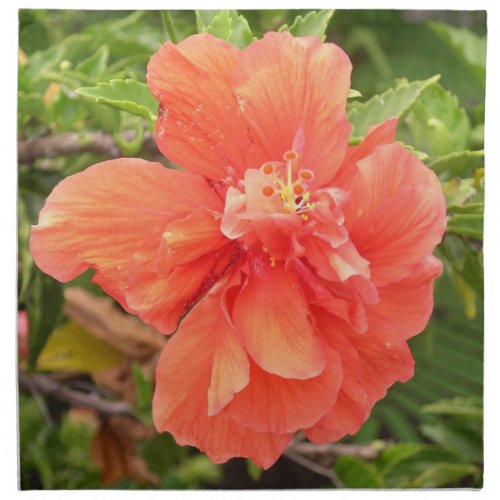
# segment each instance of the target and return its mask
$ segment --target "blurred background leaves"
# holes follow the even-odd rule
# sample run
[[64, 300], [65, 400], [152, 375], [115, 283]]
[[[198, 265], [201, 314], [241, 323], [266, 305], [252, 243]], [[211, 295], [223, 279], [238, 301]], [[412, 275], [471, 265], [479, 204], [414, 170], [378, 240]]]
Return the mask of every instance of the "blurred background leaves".
[[146, 65], [151, 56], [168, 37], [159, 12], [40, 10], [20, 10], [18, 97], [19, 175], [18, 241], [19, 345], [19, 417], [20, 473], [22, 489], [155, 488], [174, 489], [197, 488], [391, 488], [482, 487], [483, 294], [484, 118], [486, 29], [485, 12], [365, 10], [309, 11], [175, 11], [170, 13], [179, 40], [197, 32], [210, 32], [241, 48], [270, 30], [289, 31], [296, 35], [314, 35], [339, 44], [353, 61], [352, 90], [348, 105], [352, 143], [357, 143], [371, 125], [399, 115], [397, 138], [438, 174], [448, 203], [448, 230], [436, 253], [443, 261], [445, 272], [436, 285], [434, 314], [425, 332], [410, 341], [416, 361], [415, 377], [407, 384], [396, 384], [376, 406], [360, 432], [337, 443], [315, 447], [298, 435], [282, 458], [266, 472], [247, 461], [237, 458], [220, 467], [192, 448], [177, 446], [171, 435], [154, 433], [151, 417], [154, 368], [165, 338], [124, 311], [92, 283], [89, 272], [65, 286], [42, 274], [33, 264], [28, 246], [29, 226], [35, 223], [46, 196], [61, 179], [102, 160], [120, 156], [138, 156], [174, 166], [157, 151], [153, 134], [157, 107], [145, 85]]

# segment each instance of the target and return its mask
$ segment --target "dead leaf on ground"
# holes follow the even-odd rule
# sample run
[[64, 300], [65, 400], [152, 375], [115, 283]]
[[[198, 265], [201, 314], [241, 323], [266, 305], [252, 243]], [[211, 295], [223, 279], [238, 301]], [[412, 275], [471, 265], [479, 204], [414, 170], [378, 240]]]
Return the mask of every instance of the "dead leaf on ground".
[[136, 402], [136, 387], [131, 368], [132, 360], [126, 358], [120, 365], [104, 370], [97, 372], [91, 373], [92, 378], [97, 385], [113, 392], [117, 398], [134, 406]]
[[104, 486], [111, 485], [122, 479], [128, 478], [152, 486], [158, 486], [158, 477], [149, 471], [144, 460], [140, 455], [134, 440], [150, 438], [154, 431], [142, 423], [130, 417], [122, 416], [114, 416], [104, 421], [92, 440], [91, 450], [92, 458], [102, 473], [101, 481]]
[[104, 297], [97, 297], [81, 288], [77, 287], [68, 287], [64, 291], [65, 301], [64, 311], [71, 319], [100, 339], [108, 343], [126, 355], [137, 360], [146, 360], [162, 349], [166, 338], [154, 328], [141, 322], [139, 319], [122, 312], [115, 307], [111, 299]]

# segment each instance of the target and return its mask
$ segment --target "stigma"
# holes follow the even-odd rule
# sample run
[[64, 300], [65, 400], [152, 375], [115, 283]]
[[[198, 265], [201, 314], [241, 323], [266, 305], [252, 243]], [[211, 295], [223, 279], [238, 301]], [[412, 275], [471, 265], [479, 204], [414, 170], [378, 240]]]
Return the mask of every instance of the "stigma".
[[314, 173], [310, 170], [306, 168], [299, 168], [299, 154], [293, 150], [289, 150], [283, 156], [284, 162], [266, 162], [259, 169], [268, 177], [270, 182], [262, 188], [262, 194], [267, 197], [275, 196], [279, 196], [282, 202], [285, 213], [295, 214], [300, 215], [302, 219], [306, 221], [309, 217], [305, 213], [315, 207], [315, 204], [310, 202], [311, 195], [307, 188], [314, 178]]

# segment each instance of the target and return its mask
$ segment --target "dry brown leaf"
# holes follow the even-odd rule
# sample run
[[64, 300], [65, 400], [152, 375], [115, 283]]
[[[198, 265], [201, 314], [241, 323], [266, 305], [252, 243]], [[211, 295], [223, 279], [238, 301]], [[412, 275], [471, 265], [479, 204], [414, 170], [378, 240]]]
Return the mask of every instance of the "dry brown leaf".
[[122, 312], [115, 307], [111, 299], [104, 297], [97, 297], [81, 288], [77, 287], [68, 287], [64, 291], [65, 301], [64, 311], [71, 319], [81, 325], [96, 337], [108, 343], [129, 357], [136, 360], [146, 360], [162, 349], [166, 338], [154, 328], [141, 322], [139, 319]]
[[102, 422], [101, 426], [92, 441], [91, 452], [93, 460], [102, 473], [101, 481], [104, 486], [111, 485], [122, 479], [130, 479], [153, 486], [158, 486], [158, 477], [149, 471], [145, 462], [138, 452], [134, 439], [144, 439], [152, 436], [153, 430], [131, 417], [121, 416], [114, 416]]
[[91, 374], [92, 378], [97, 385], [113, 392], [117, 398], [134, 406], [136, 402], [136, 387], [134, 378], [132, 372], [130, 359], [125, 359], [121, 365], [97, 372]]

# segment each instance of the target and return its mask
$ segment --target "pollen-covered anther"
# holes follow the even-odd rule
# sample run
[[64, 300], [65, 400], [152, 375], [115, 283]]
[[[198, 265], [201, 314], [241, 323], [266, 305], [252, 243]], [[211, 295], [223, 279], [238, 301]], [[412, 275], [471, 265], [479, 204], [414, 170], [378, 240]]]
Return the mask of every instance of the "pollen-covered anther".
[[294, 195], [298, 196], [302, 196], [304, 194], [305, 190], [305, 188], [300, 184], [295, 184], [293, 187], [293, 191]]
[[285, 152], [283, 156], [283, 158], [286, 162], [293, 161], [297, 160], [299, 158], [299, 154], [296, 151], [292, 150], [288, 150], [290, 151]]
[[275, 192], [275, 190], [272, 185], [267, 185], [262, 188], [262, 192], [264, 196], [269, 197], [273, 196]]
[[273, 164], [271, 163], [266, 163], [261, 166], [261, 170], [264, 174], [269, 175], [273, 174], [275, 172], [275, 168]]
[[307, 169], [301, 169], [298, 174], [299, 179], [300, 179], [303, 181], [308, 182], [312, 181], [314, 177], [314, 173], [311, 170]]

